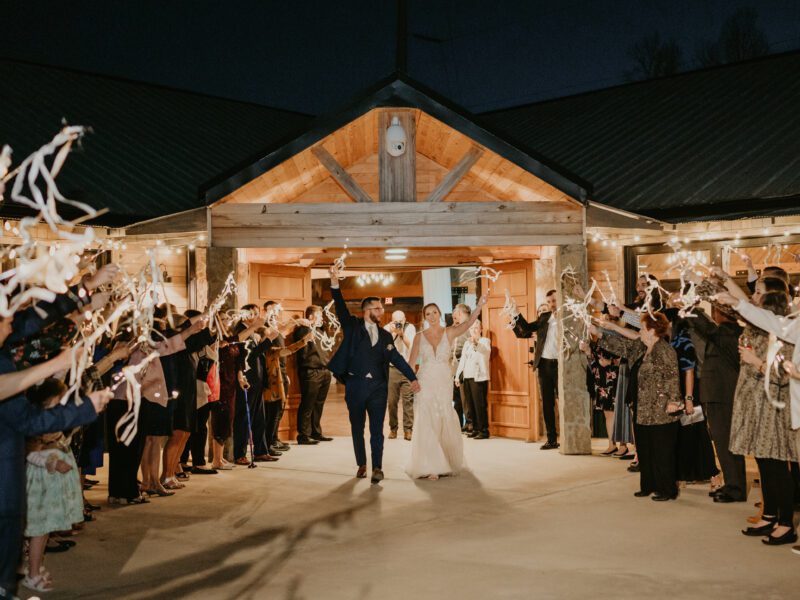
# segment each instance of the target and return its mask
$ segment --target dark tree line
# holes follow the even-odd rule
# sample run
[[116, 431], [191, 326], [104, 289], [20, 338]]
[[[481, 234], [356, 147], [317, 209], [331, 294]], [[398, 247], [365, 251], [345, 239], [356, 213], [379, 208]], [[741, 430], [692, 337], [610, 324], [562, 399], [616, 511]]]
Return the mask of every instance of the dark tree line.
[[706, 67], [742, 61], [767, 54], [769, 50], [769, 44], [765, 34], [758, 25], [758, 13], [753, 7], [742, 7], [729, 16], [723, 24], [716, 40], [705, 40], [692, 49], [691, 58], [687, 59], [684, 54], [684, 50], [674, 38], [663, 39], [657, 31], [645, 36], [630, 47], [627, 53], [633, 66], [624, 74], [628, 80], [641, 80], [673, 75], [687, 68]]

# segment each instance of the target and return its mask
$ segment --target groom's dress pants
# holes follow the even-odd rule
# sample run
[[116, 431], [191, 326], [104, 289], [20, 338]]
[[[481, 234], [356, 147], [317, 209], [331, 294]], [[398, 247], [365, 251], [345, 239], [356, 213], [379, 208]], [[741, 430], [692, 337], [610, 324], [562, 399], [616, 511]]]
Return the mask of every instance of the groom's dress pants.
[[346, 382], [345, 398], [348, 409], [356, 462], [358, 466], [366, 465], [367, 461], [364, 434], [364, 428], [368, 416], [369, 422], [372, 468], [382, 468], [382, 460], [384, 440], [383, 428], [387, 406], [388, 385], [384, 378], [379, 379], [350, 377]]

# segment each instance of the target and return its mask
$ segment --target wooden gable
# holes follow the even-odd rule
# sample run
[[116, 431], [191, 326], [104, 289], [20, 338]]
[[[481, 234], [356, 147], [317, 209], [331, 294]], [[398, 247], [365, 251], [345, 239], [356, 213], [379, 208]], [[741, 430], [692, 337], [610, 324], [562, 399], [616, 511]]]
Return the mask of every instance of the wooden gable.
[[335, 179], [315, 154], [314, 148], [320, 145], [375, 202], [379, 196], [379, 125], [381, 113], [409, 112], [413, 116], [416, 128], [416, 201], [424, 201], [433, 190], [472, 148], [477, 148], [481, 154], [463, 177], [444, 197], [444, 201], [558, 201], [577, 209], [579, 203], [551, 185], [423, 111], [418, 109], [396, 108], [375, 108], [333, 132], [318, 143], [301, 151], [219, 200], [214, 205], [229, 203], [281, 203], [352, 202], [351, 197]]

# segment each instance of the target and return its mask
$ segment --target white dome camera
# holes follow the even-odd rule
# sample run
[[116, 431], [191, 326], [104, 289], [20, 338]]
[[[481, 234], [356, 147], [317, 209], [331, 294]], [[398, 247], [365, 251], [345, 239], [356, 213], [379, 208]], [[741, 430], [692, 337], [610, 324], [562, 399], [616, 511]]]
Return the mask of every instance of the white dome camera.
[[386, 149], [389, 155], [396, 157], [403, 155], [405, 153], [407, 141], [406, 133], [401, 125], [397, 116], [392, 117], [390, 126], [387, 128], [385, 137]]

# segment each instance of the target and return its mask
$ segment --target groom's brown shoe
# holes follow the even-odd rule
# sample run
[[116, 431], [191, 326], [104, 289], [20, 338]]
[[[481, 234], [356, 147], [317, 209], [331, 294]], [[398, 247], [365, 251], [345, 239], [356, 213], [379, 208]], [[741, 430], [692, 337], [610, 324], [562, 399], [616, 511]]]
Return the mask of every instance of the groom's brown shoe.
[[395, 430], [391, 430], [388, 436], [388, 439], [396, 439], [397, 437], [397, 431]]
[[412, 435], [411, 431], [405, 431], [404, 434], [404, 439], [407, 441], [411, 441], [412, 437]]
[[376, 484], [383, 480], [384, 479], [384, 475], [381, 469], [377, 468], [375, 468], [372, 473], [371, 482], [372, 484]]
[[358, 478], [365, 478], [366, 476], [366, 472], [367, 468], [366, 465], [362, 465], [358, 467], [358, 468], [356, 476]]

